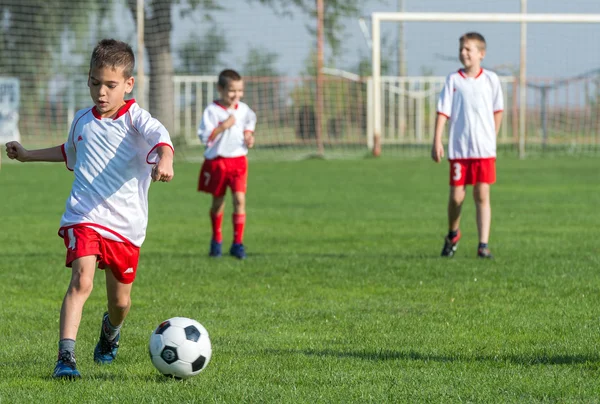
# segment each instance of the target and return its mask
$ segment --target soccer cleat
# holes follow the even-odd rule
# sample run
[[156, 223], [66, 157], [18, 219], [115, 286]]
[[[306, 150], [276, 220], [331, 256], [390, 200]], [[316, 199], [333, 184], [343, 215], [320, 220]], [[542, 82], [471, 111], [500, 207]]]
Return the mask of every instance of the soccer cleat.
[[453, 257], [454, 253], [456, 252], [461, 235], [460, 231], [458, 231], [456, 236], [455, 237], [451, 239], [447, 236], [446, 235], [445, 240], [443, 248], [441, 254], [442, 257]]
[[76, 362], [75, 358], [74, 353], [66, 350], [59, 352], [58, 358], [53, 372], [52, 377], [58, 379], [70, 379], [72, 380], [82, 377], [76, 367]]
[[94, 361], [99, 364], [110, 364], [116, 357], [119, 348], [120, 330], [116, 337], [112, 340], [107, 339], [103, 331], [104, 322], [108, 318], [108, 313], [105, 313], [103, 317], [103, 323], [101, 327], [100, 337], [98, 342], [94, 350]]
[[233, 243], [230, 249], [230, 255], [231, 255], [239, 259], [243, 259], [247, 257], [245, 252], [244, 245], [240, 243], [239, 244]]
[[222, 253], [222, 243], [217, 242], [213, 239], [211, 239], [209, 256], [212, 257], [221, 257]]
[[486, 248], [479, 248], [478, 251], [477, 255], [479, 258], [483, 258], [492, 259], [493, 257], [493, 256], [490, 251], [489, 248], [485, 247]]

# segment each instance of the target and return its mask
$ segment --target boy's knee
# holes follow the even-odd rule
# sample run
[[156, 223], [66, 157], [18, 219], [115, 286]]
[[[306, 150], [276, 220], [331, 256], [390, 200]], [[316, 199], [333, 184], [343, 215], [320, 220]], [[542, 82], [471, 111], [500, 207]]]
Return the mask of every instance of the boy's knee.
[[129, 311], [128, 310], [130, 306], [130, 299], [127, 295], [127, 297], [120, 297], [109, 300], [108, 304], [110, 305], [112, 310], [123, 312]]
[[71, 280], [69, 287], [70, 293], [85, 294], [90, 295], [93, 288], [93, 281], [94, 280], [79, 276], [79, 274], [74, 274]]

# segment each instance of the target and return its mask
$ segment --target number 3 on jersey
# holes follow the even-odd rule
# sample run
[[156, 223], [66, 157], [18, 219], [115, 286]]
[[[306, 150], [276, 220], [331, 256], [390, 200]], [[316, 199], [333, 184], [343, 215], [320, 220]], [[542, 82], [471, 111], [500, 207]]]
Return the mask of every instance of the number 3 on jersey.
[[452, 165], [453, 174], [452, 178], [455, 182], [456, 181], [460, 180], [462, 175], [461, 164], [456, 162]]

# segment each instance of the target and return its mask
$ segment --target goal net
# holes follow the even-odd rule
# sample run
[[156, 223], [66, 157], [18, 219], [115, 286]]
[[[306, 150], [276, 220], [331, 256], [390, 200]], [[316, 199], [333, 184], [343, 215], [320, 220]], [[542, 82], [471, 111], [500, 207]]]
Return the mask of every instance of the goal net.
[[[406, 153], [408, 149], [421, 156], [430, 147], [434, 130], [436, 104], [447, 74], [461, 67], [458, 57], [459, 37], [465, 33], [474, 31], [483, 34], [487, 43], [487, 52], [482, 66], [494, 71], [500, 76], [504, 97], [503, 123], [498, 138], [499, 153], [505, 151], [522, 157], [543, 152], [596, 153], [600, 150], [600, 54], [589, 51], [588, 40], [600, 34], [600, 14], [490, 14], [426, 13], [373, 13], [372, 20], [373, 64], [375, 97], [373, 107], [373, 143], [380, 145], [385, 154]], [[398, 55], [403, 55], [407, 76], [392, 74], [381, 67], [403, 62], [381, 50], [381, 39], [395, 34], [400, 26], [404, 35]]]
[[[0, 6], [3, 18], [0, 28], [0, 96], [2, 121], [7, 127], [3, 140], [20, 139], [28, 147], [44, 147], [59, 144], [65, 139], [76, 110], [92, 106], [87, 83], [90, 53], [101, 38], [122, 39], [132, 45], [137, 59], [136, 82], [132, 96], [168, 128], [177, 147], [177, 157], [200, 161], [203, 151], [196, 134], [204, 108], [218, 97], [217, 74], [226, 67], [238, 70], [245, 80], [245, 101], [257, 114], [256, 145], [251, 158], [297, 159], [324, 150], [327, 155], [367, 154], [367, 78], [324, 73], [319, 84], [316, 76], [314, 34], [307, 27], [306, 20], [314, 27], [314, 18], [309, 10], [294, 6], [293, 1], [283, 11], [270, 3], [237, 1], [233, 9], [227, 9], [213, 1], [200, 2], [115, 0], [99, 2], [87, 0], [44, 2], [29, 0], [3, 2]], [[273, 39], [273, 26], [283, 24], [287, 34], [280, 39]], [[323, 108], [316, 107], [317, 88], [323, 96]]]
[[[203, 151], [196, 134], [204, 108], [217, 98], [217, 74], [226, 67], [238, 70], [246, 81], [244, 101], [257, 112], [256, 145], [250, 158], [296, 159], [320, 153], [328, 157], [353, 157], [369, 155], [378, 143], [386, 155], [426, 156], [429, 152], [437, 99], [446, 74], [458, 68], [458, 37], [466, 31], [479, 31], [488, 39], [488, 54], [483, 65], [500, 73], [506, 106], [499, 142], [501, 147], [515, 154], [557, 149], [575, 153], [598, 151], [598, 127], [600, 55], [588, 46], [600, 33], [597, 15], [573, 17], [567, 23], [547, 19], [527, 22], [527, 74], [525, 84], [519, 78], [520, 65], [519, 50], [520, 22], [514, 19], [489, 21], [469, 21], [466, 13], [452, 21], [410, 17], [411, 13], [374, 14], [372, 45], [379, 55], [373, 59], [364, 41], [350, 42], [349, 38], [361, 32], [355, 18], [346, 18], [341, 51], [335, 55], [327, 43], [325, 67], [318, 76], [315, 65], [316, 38], [310, 28], [316, 25], [312, 11], [290, 6], [292, 17], [259, 2], [237, 1], [235, 9], [223, 11], [217, 2], [183, 2], [168, 0], [53, 1], [2, 1], [0, 32], [0, 140], [19, 139], [28, 147], [44, 147], [63, 143], [76, 110], [92, 106], [87, 85], [90, 52], [100, 39], [109, 37], [129, 42], [135, 51], [138, 66], [133, 97], [167, 126], [177, 147], [177, 158], [201, 160]], [[399, 68], [398, 43], [405, 43], [406, 75]], [[281, 37], [273, 38], [273, 27], [282, 27]], [[404, 24], [402, 41], [398, 41], [398, 24]], [[235, 11], [240, 17], [235, 24], [227, 24]]]

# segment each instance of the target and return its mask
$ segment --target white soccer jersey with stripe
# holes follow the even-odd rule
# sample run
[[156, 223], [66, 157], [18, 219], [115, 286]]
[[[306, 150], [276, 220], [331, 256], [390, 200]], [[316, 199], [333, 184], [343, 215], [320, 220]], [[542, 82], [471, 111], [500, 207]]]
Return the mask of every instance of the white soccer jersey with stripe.
[[157, 147], [166, 145], [174, 149], [169, 134], [163, 125], [133, 100], [129, 100], [119, 111], [115, 118], [101, 118], [94, 107], [78, 111], [73, 120], [67, 141], [62, 147], [64, 157], [67, 168], [75, 173], [71, 193], [66, 203], [65, 212], [61, 220], [59, 234], [63, 235], [65, 230], [77, 225], [85, 225], [93, 228], [106, 238], [118, 241], [128, 241], [137, 246], [141, 246], [145, 238], [148, 219], [148, 191], [151, 181], [151, 169], [158, 160]]
[[[216, 100], [205, 108], [197, 133], [200, 140], [206, 147], [204, 155], [206, 159], [213, 159], [219, 156], [224, 157], [236, 157], [247, 155], [248, 149], [244, 141], [244, 132], [249, 131], [254, 132], [257, 118], [255, 113], [247, 104], [240, 102], [234, 107], [228, 108], [222, 105]], [[235, 121], [234, 125], [220, 134], [211, 141], [208, 140], [210, 136], [221, 123], [227, 119], [232, 113], [235, 117]]]
[[503, 111], [504, 105], [503, 96], [499, 78], [495, 73], [482, 68], [477, 77], [467, 77], [462, 70], [448, 75], [437, 105], [437, 112], [447, 117], [450, 122], [448, 148], [448, 159], [496, 158], [496, 132], [494, 120], [494, 114]]

